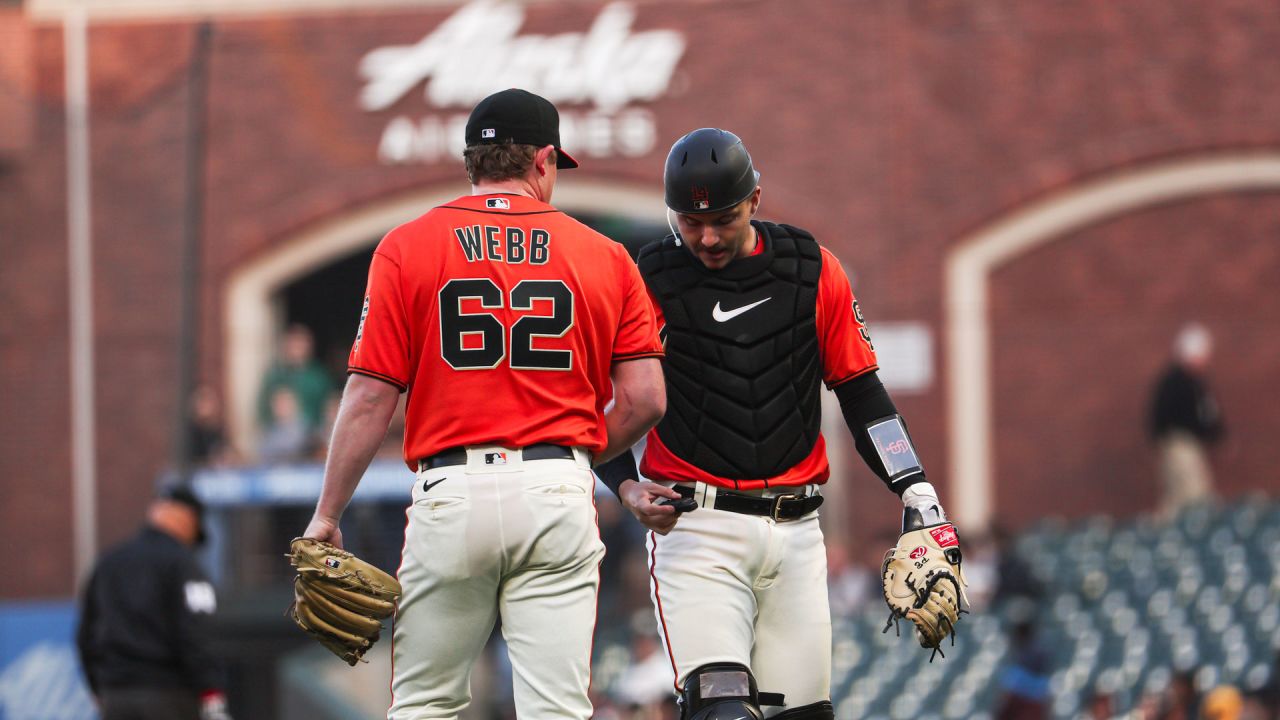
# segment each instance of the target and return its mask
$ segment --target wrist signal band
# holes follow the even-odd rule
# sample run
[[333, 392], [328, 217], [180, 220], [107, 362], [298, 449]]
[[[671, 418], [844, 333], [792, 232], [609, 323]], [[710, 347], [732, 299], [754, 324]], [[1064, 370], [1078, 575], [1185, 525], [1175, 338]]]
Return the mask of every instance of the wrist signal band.
[[865, 430], [883, 466], [891, 484], [911, 475], [922, 472], [922, 467], [900, 415], [896, 414], [867, 424]]

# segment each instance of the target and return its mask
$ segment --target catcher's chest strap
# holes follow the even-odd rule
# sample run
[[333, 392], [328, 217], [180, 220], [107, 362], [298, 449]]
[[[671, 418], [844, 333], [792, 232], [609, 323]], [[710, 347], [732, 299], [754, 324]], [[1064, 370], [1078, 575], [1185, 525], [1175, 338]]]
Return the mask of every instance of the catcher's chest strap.
[[673, 488], [684, 497], [693, 498], [699, 502], [699, 506], [735, 513], [767, 517], [777, 521], [792, 521], [797, 520], [817, 510], [824, 500], [823, 496], [815, 493], [810, 495], [782, 494], [771, 497], [750, 495], [708, 486], [703, 483], [697, 483], [696, 487], [684, 484], [677, 484]]

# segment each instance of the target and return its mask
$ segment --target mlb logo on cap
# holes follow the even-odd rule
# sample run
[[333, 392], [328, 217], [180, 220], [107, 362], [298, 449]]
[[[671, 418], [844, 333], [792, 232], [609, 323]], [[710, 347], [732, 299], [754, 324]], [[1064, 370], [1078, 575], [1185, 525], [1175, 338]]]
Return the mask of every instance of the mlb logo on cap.
[[496, 131], [492, 128], [487, 128], [481, 130], [481, 137], [487, 139], [496, 137]]

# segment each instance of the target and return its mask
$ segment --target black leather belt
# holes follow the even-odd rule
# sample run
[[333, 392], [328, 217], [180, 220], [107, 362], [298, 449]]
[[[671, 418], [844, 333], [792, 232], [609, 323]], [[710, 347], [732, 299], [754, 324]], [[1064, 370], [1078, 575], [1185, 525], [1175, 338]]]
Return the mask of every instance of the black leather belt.
[[[784, 494], [771, 497], [763, 497], [743, 494], [718, 488], [714, 500], [713, 509], [743, 514], [770, 517], [776, 521], [787, 521], [799, 519], [818, 509], [824, 500], [822, 495], [801, 496], [793, 494]], [[684, 497], [695, 498], [695, 488], [684, 485], [677, 485], [673, 488]]]
[[[512, 454], [526, 461], [552, 459], [574, 459], [572, 448], [546, 443], [538, 443], [518, 450], [486, 453], [485, 464], [496, 465], [504, 464]], [[468, 464], [468, 451], [464, 446], [447, 449], [429, 457], [419, 460], [419, 471], [442, 467]]]

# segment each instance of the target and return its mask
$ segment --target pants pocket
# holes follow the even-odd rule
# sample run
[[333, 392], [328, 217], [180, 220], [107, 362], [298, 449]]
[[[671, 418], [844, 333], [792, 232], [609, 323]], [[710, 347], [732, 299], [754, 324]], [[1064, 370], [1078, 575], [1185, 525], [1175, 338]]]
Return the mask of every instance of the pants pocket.
[[565, 498], [586, 498], [590, 497], [594, 488], [593, 478], [588, 480], [580, 476], [581, 470], [576, 473], [568, 473], [561, 475], [539, 477], [528, 482], [525, 486], [524, 490], [527, 494]]

